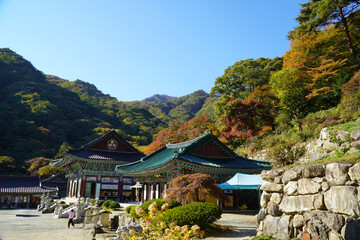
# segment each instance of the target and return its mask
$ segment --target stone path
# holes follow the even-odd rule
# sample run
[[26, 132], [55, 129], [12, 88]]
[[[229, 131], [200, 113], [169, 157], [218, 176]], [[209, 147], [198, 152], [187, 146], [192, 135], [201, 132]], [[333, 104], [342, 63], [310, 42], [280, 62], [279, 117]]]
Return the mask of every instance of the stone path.
[[[82, 228], [82, 224], [77, 225], [73, 228], [67, 229], [67, 219], [55, 219], [52, 214], [40, 214], [35, 210], [12, 210], [0, 209], [0, 240], [20, 240], [24, 239], [39, 240], [45, 240], [49, 239], [54, 240], [92, 240], [91, 229], [86, 230]], [[206, 239], [213, 240], [249, 239], [251, 238], [243, 238], [249, 236], [255, 236], [256, 232], [256, 225], [254, 215], [249, 215], [224, 213], [221, 219], [216, 222], [219, 224], [232, 227], [235, 230], [220, 237], [212, 237]]]

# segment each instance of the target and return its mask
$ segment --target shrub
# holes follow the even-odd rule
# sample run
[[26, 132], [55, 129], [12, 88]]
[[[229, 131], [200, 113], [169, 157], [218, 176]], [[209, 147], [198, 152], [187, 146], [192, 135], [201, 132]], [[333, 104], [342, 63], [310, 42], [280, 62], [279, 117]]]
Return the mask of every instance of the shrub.
[[114, 202], [113, 200], [107, 200], [103, 203], [103, 207], [104, 206], [107, 208], [109, 208], [110, 204]]
[[215, 221], [221, 217], [222, 211], [217, 205], [211, 203], [201, 202], [197, 202], [189, 204], [182, 206], [176, 207], [167, 211], [163, 213], [163, 215], [160, 219], [168, 224], [172, 222], [176, 222], [179, 226], [190, 225], [194, 225], [196, 224], [202, 228], [206, 227], [206, 226]]
[[174, 200], [174, 199], [170, 201], [169, 204], [169, 209], [176, 208], [174, 207], [182, 206], [182, 203], [180, 201], [176, 200]]
[[96, 203], [96, 199], [92, 199], [90, 202], [90, 203], [93, 207]]
[[354, 120], [360, 116], [360, 72], [359, 70], [350, 80], [350, 81], [345, 84], [344, 85], [342, 89], [342, 97], [340, 105], [341, 113], [341, 118], [346, 121], [353, 120]]
[[131, 205], [127, 207], [125, 208], [127, 209], [125, 209], [128, 214], [130, 214], [131, 209], [136, 207], [136, 205]]
[[147, 215], [149, 211], [148, 209], [150, 205], [154, 202], [158, 203], [157, 204], [158, 211], [159, 210], [161, 210], [162, 205], [166, 203], [162, 198], [158, 198], [160, 199], [153, 199], [146, 202], [140, 205], [140, 207], [144, 210]]
[[140, 217], [141, 216], [137, 215], [136, 211], [136, 207], [134, 204], [130, 210], [130, 216], [134, 218], [135, 219], [139, 219]]
[[109, 206], [110, 209], [115, 209], [120, 208], [120, 204], [116, 202], [112, 201]]

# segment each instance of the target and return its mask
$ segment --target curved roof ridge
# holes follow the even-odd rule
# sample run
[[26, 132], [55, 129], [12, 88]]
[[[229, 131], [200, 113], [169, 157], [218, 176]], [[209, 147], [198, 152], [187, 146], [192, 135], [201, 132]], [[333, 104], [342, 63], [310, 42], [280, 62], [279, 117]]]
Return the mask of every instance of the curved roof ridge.
[[206, 137], [212, 135], [211, 132], [207, 132], [201, 136], [184, 142], [176, 143], [168, 143], [167, 142], [166, 147], [173, 148], [184, 147], [182, 146], [187, 147], [188, 145], [192, 145], [191, 144]]

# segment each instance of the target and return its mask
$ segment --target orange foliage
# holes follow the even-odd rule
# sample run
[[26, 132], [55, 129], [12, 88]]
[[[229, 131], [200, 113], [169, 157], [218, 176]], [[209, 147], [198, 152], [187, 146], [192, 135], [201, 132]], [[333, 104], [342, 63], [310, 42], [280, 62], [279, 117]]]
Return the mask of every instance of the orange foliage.
[[308, 77], [311, 79], [307, 86], [311, 92], [305, 97], [310, 98], [328, 93], [332, 90], [330, 80], [335, 78], [340, 69], [344, 66], [347, 60], [345, 57], [340, 55], [336, 49], [336, 40], [339, 36], [339, 32], [332, 27], [319, 32], [311, 32], [298, 37], [292, 41], [290, 50], [284, 55], [283, 68], [296, 68], [304, 72], [304, 78]]
[[163, 130], [159, 132], [159, 133], [153, 142], [146, 148], [145, 154], [149, 154], [165, 146], [169, 142], [173, 143], [177, 143], [189, 140], [198, 137], [202, 135], [207, 131], [212, 131], [215, 135], [218, 133], [215, 126], [211, 120], [208, 115], [204, 114], [204, 115], [191, 119], [180, 125], [176, 122], [172, 122], [169, 126], [169, 128]]

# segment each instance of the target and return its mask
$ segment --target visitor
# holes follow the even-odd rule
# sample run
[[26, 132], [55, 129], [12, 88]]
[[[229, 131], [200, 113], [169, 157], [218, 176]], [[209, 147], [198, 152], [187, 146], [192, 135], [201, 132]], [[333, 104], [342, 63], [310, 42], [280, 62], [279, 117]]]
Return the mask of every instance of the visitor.
[[74, 221], [73, 220], [75, 215], [74, 210], [71, 210], [69, 213], [69, 214], [68, 229], [70, 226], [70, 222], [74, 228]]
[[9, 197], [7, 200], [7, 206], [9, 210], [10, 208], [11, 202]]

